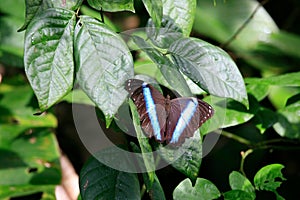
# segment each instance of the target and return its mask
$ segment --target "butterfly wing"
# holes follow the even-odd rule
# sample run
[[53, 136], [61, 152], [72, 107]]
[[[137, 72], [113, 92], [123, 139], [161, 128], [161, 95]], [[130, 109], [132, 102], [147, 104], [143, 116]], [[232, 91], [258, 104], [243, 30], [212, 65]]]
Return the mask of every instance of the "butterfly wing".
[[169, 114], [167, 119], [166, 138], [167, 143], [176, 144], [180, 144], [184, 142], [185, 138], [191, 137], [198, 128], [213, 115], [213, 110], [211, 106], [205, 102], [201, 100], [196, 98], [191, 97], [189, 98], [177, 98], [170, 101], [170, 105]]
[[142, 128], [147, 136], [150, 138], [153, 136], [155, 137], [157, 141], [163, 142], [165, 139], [164, 134], [166, 127], [166, 119], [165, 100], [164, 96], [160, 92], [150, 85], [140, 80], [133, 79], [128, 80], [125, 88], [129, 93], [137, 108], [140, 118]]

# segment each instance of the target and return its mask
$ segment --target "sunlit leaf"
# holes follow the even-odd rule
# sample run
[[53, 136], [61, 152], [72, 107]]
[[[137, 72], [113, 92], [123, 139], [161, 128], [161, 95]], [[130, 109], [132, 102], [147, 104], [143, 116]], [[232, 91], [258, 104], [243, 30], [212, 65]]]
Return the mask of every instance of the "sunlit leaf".
[[195, 185], [193, 187], [191, 181], [188, 179], [186, 179], [179, 184], [175, 189], [173, 193], [173, 196], [174, 200], [180, 200], [184, 199], [195, 200], [208, 200], [217, 199], [221, 195], [219, 191], [215, 185], [209, 181], [205, 179], [201, 178], [197, 178]]
[[163, 4], [163, 15], [169, 17], [174, 20], [175, 24], [183, 31], [183, 35], [188, 37], [190, 33], [193, 25], [196, 12], [196, 4], [197, 0], [189, 0], [185, 1], [179, 0], [162, 0]]
[[24, 25], [17, 31], [22, 31], [26, 29], [29, 24], [35, 16], [41, 15], [41, 13], [50, 8], [62, 8], [70, 10], [75, 10], [81, 5], [83, 0], [66, 0], [62, 1], [48, 0], [42, 1], [44, 0], [26, 0], [25, 3], [26, 9], [26, 13]]
[[43, 12], [39, 15], [35, 17], [28, 27], [25, 37], [25, 44], [24, 61], [26, 74], [39, 102], [40, 107], [42, 111], [46, 110], [58, 101], [70, 91], [73, 85], [74, 70], [73, 55], [73, 40], [75, 21], [75, 14], [74, 12], [62, 9], [56, 9], [52, 8]]
[[255, 175], [254, 180], [254, 184], [256, 188], [256, 189], [261, 190], [273, 191], [273, 192], [281, 185], [282, 181], [286, 180], [283, 176], [282, 172], [281, 171], [284, 167], [283, 165], [279, 164], [272, 164], [265, 166], [258, 171]]
[[248, 106], [248, 102], [247, 97], [245, 86], [243, 79], [236, 65], [227, 53], [221, 49], [206, 42], [202, 40], [195, 38], [182, 38], [171, 44], [168, 50], [180, 71], [192, 80], [202, 88], [211, 94], [222, 97], [232, 98]]
[[126, 80], [133, 77], [133, 62], [132, 57], [126, 45], [119, 35], [114, 32], [104, 24], [94, 19], [87, 16], [81, 16], [79, 21], [76, 26], [75, 33], [75, 57], [77, 65], [77, 76], [78, 82], [82, 89], [103, 112], [107, 119], [111, 119], [125, 99], [127, 95], [123, 85]]

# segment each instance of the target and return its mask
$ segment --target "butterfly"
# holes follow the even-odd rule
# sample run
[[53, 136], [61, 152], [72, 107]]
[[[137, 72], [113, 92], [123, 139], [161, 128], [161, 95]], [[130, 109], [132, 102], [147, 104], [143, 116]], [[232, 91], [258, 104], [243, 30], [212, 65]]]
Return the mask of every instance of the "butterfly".
[[169, 95], [165, 98], [160, 92], [151, 85], [141, 80], [135, 79], [128, 79], [125, 87], [138, 110], [142, 129], [148, 138], [155, 137], [157, 142], [178, 145], [182, 144], [185, 140], [185, 138], [192, 137], [195, 131], [206, 121], [211, 118], [214, 112], [213, 108], [207, 103], [195, 97], [183, 97], [175, 98], [171, 100]]

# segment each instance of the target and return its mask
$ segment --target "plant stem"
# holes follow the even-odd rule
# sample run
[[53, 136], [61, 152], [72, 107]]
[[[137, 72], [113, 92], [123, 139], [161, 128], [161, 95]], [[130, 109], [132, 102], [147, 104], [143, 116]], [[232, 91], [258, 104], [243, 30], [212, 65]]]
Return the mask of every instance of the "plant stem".
[[248, 146], [251, 146], [252, 144], [250, 141], [244, 138], [239, 136], [223, 130], [219, 133], [222, 133], [220, 134], [226, 137], [234, 140], [240, 143], [244, 144]]
[[242, 157], [240, 167], [240, 171], [246, 178], [246, 175], [244, 171], [244, 163], [247, 156], [253, 152], [253, 149], [248, 149], [246, 152], [242, 151], [241, 154]]

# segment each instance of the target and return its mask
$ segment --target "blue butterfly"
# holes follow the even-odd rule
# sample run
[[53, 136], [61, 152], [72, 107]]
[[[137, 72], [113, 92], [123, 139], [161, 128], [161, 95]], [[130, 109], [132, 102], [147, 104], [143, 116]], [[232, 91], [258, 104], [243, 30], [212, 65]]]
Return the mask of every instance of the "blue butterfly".
[[150, 138], [154, 136], [157, 141], [161, 143], [173, 144], [178, 145], [183, 143], [186, 138], [193, 136], [194, 132], [206, 121], [211, 118], [214, 112], [213, 108], [205, 102], [195, 97], [180, 97], [171, 100], [168, 95], [166, 99], [157, 89], [147, 83], [137, 79], [129, 79], [126, 83], [125, 89], [129, 92], [130, 96], [137, 108], [141, 122], [141, 126], [145, 134]]

